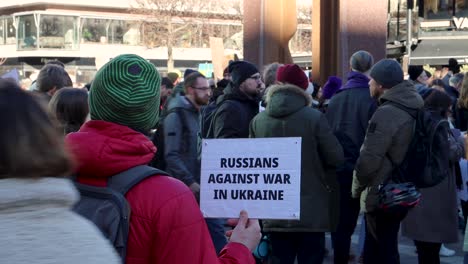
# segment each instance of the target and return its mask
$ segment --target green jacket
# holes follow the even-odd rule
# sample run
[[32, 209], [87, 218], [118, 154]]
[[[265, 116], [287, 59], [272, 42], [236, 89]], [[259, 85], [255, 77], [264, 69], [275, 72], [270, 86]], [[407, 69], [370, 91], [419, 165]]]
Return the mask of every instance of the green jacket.
[[266, 98], [267, 106], [265, 111], [258, 114], [252, 121], [250, 125], [250, 137], [256, 138], [271, 137], [302, 137], [301, 161], [300, 216], [300, 221], [270, 220], [264, 220], [264, 231], [269, 232], [320, 232], [335, 231], [338, 219], [338, 188], [335, 170], [344, 160], [342, 148], [332, 132], [324, 115], [320, 112], [310, 107], [311, 97], [300, 88], [292, 85], [282, 85], [270, 87]]
[[415, 120], [405, 111], [391, 104], [385, 104], [385, 102], [390, 101], [398, 103], [412, 109], [418, 109], [424, 107], [424, 101], [417, 92], [413, 84], [407, 81], [405, 81], [390, 89], [386, 90], [379, 100], [381, 105], [376, 111], [369, 122], [369, 124], [364, 142], [361, 148], [360, 155], [356, 165], [353, 179], [352, 196], [356, 198], [361, 197], [362, 202], [361, 207], [367, 212], [375, 211], [378, 205], [378, 186], [383, 183], [386, 182], [394, 168], [389, 158], [390, 157], [394, 164], [398, 164], [402, 162], [412, 138]]

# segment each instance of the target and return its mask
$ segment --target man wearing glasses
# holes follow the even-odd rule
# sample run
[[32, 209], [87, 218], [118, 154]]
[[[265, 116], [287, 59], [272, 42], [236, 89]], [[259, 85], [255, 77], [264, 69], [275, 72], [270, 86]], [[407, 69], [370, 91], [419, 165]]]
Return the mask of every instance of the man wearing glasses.
[[[197, 144], [197, 134], [200, 129], [199, 120], [200, 108], [208, 103], [211, 97], [212, 93], [208, 80], [200, 72], [194, 72], [185, 77], [184, 82], [184, 96], [178, 96], [169, 102], [168, 113], [164, 120], [163, 128], [164, 138], [164, 155], [166, 163], [166, 171], [171, 175], [184, 182], [191, 190], [199, 202], [200, 186], [200, 164], [198, 159]], [[224, 233], [223, 222], [217, 219], [206, 219], [209, 231], [218, 254], [227, 243]]]
[[262, 94], [264, 89], [264, 85], [261, 79], [261, 76], [256, 66], [246, 61], [235, 61], [228, 66], [228, 70], [231, 76], [231, 83], [224, 89], [224, 95], [220, 96], [217, 101], [218, 107], [212, 121], [212, 126], [214, 138], [249, 138], [249, 125], [254, 116], [259, 112], [258, 103]]
[[197, 159], [197, 134], [199, 130], [199, 109], [208, 103], [211, 96], [211, 89], [205, 76], [198, 72], [194, 72], [187, 76], [184, 81], [184, 89], [185, 95], [176, 97], [169, 103], [168, 109], [168, 113], [164, 120], [164, 154], [166, 162], [166, 171], [186, 184], [193, 192], [198, 199], [200, 188], [199, 184], [200, 180], [200, 165]]

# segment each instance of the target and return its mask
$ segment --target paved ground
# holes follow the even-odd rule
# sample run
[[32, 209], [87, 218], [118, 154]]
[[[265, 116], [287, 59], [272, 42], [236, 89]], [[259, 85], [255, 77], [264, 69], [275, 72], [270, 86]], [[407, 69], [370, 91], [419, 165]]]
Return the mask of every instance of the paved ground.
[[[404, 237], [400, 237], [399, 248], [401, 264], [418, 264], [417, 257], [414, 246], [412, 241]], [[456, 250], [456, 255], [452, 257], [441, 257], [441, 264], [463, 264], [462, 240], [463, 238], [460, 232], [460, 239], [459, 243], [446, 245], [450, 249]], [[358, 244], [360, 225], [358, 225], [356, 229], [355, 233], [352, 238], [353, 245], [352, 246], [352, 252], [356, 254], [358, 251]], [[330, 237], [331, 236], [327, 235], [327, 247], [330, 251], [330, 255], [332, 255]], [[323, 264], [333, 264], [332, 256], [328, 256]]]

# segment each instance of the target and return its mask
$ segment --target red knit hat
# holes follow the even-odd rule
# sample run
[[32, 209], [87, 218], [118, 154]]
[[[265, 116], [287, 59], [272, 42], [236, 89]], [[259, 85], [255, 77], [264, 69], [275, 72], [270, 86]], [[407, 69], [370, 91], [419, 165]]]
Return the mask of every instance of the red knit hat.
[[277, 81], [284, 83], [287, 83], [295, 85], [305, 90], [308, 88], [309, 84], [308, 78], [304, 72], [298, 65], [294, 64], [287, 64], [278, 68], [276, 78], [277, 76]]

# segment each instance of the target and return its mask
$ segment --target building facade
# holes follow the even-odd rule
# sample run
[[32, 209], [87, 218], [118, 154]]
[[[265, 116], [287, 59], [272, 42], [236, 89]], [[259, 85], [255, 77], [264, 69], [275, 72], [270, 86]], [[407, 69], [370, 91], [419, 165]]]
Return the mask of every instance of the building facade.
[[[0, 68], [0, 75], [14, 68], [19, 70], [21, 77], [26, 78], [38, 71], [48, 60], [59, 60], [65, 63], [67, 70], [77, 84], [83, 84], [90, 81], [99, 67], [113, 57], [125, 53], [135, 53], [149, 60], [164, 72], [166, 69], [168, 57], [167, 40], [167, 27], [156, 27], [160, 22], [147, 15], [135, 11], [135, 3], [128, 0], [102, 0], [96, 1], [88, 0], [74, 1], [66, 0], [56, 1], [1, 0], [0, 5], [0, 58], [3, 64]], [[225, 49], [230, 53], [240, 53], [242, 46], [242, 26], [241, 21], [228, 16], [213, 16], [203, 20], [191, 18], [189, 26], [183, 18], [171, 18], [171, 27], [182, 27], [186, 30], [174, 37], [172, 53], [176, 68], [183, 70], [187, 68], [197, 68], [199, 64], [211, 62], [211, 51], [209, 47], [209, 36], [215, 36], [223, 39]]]

